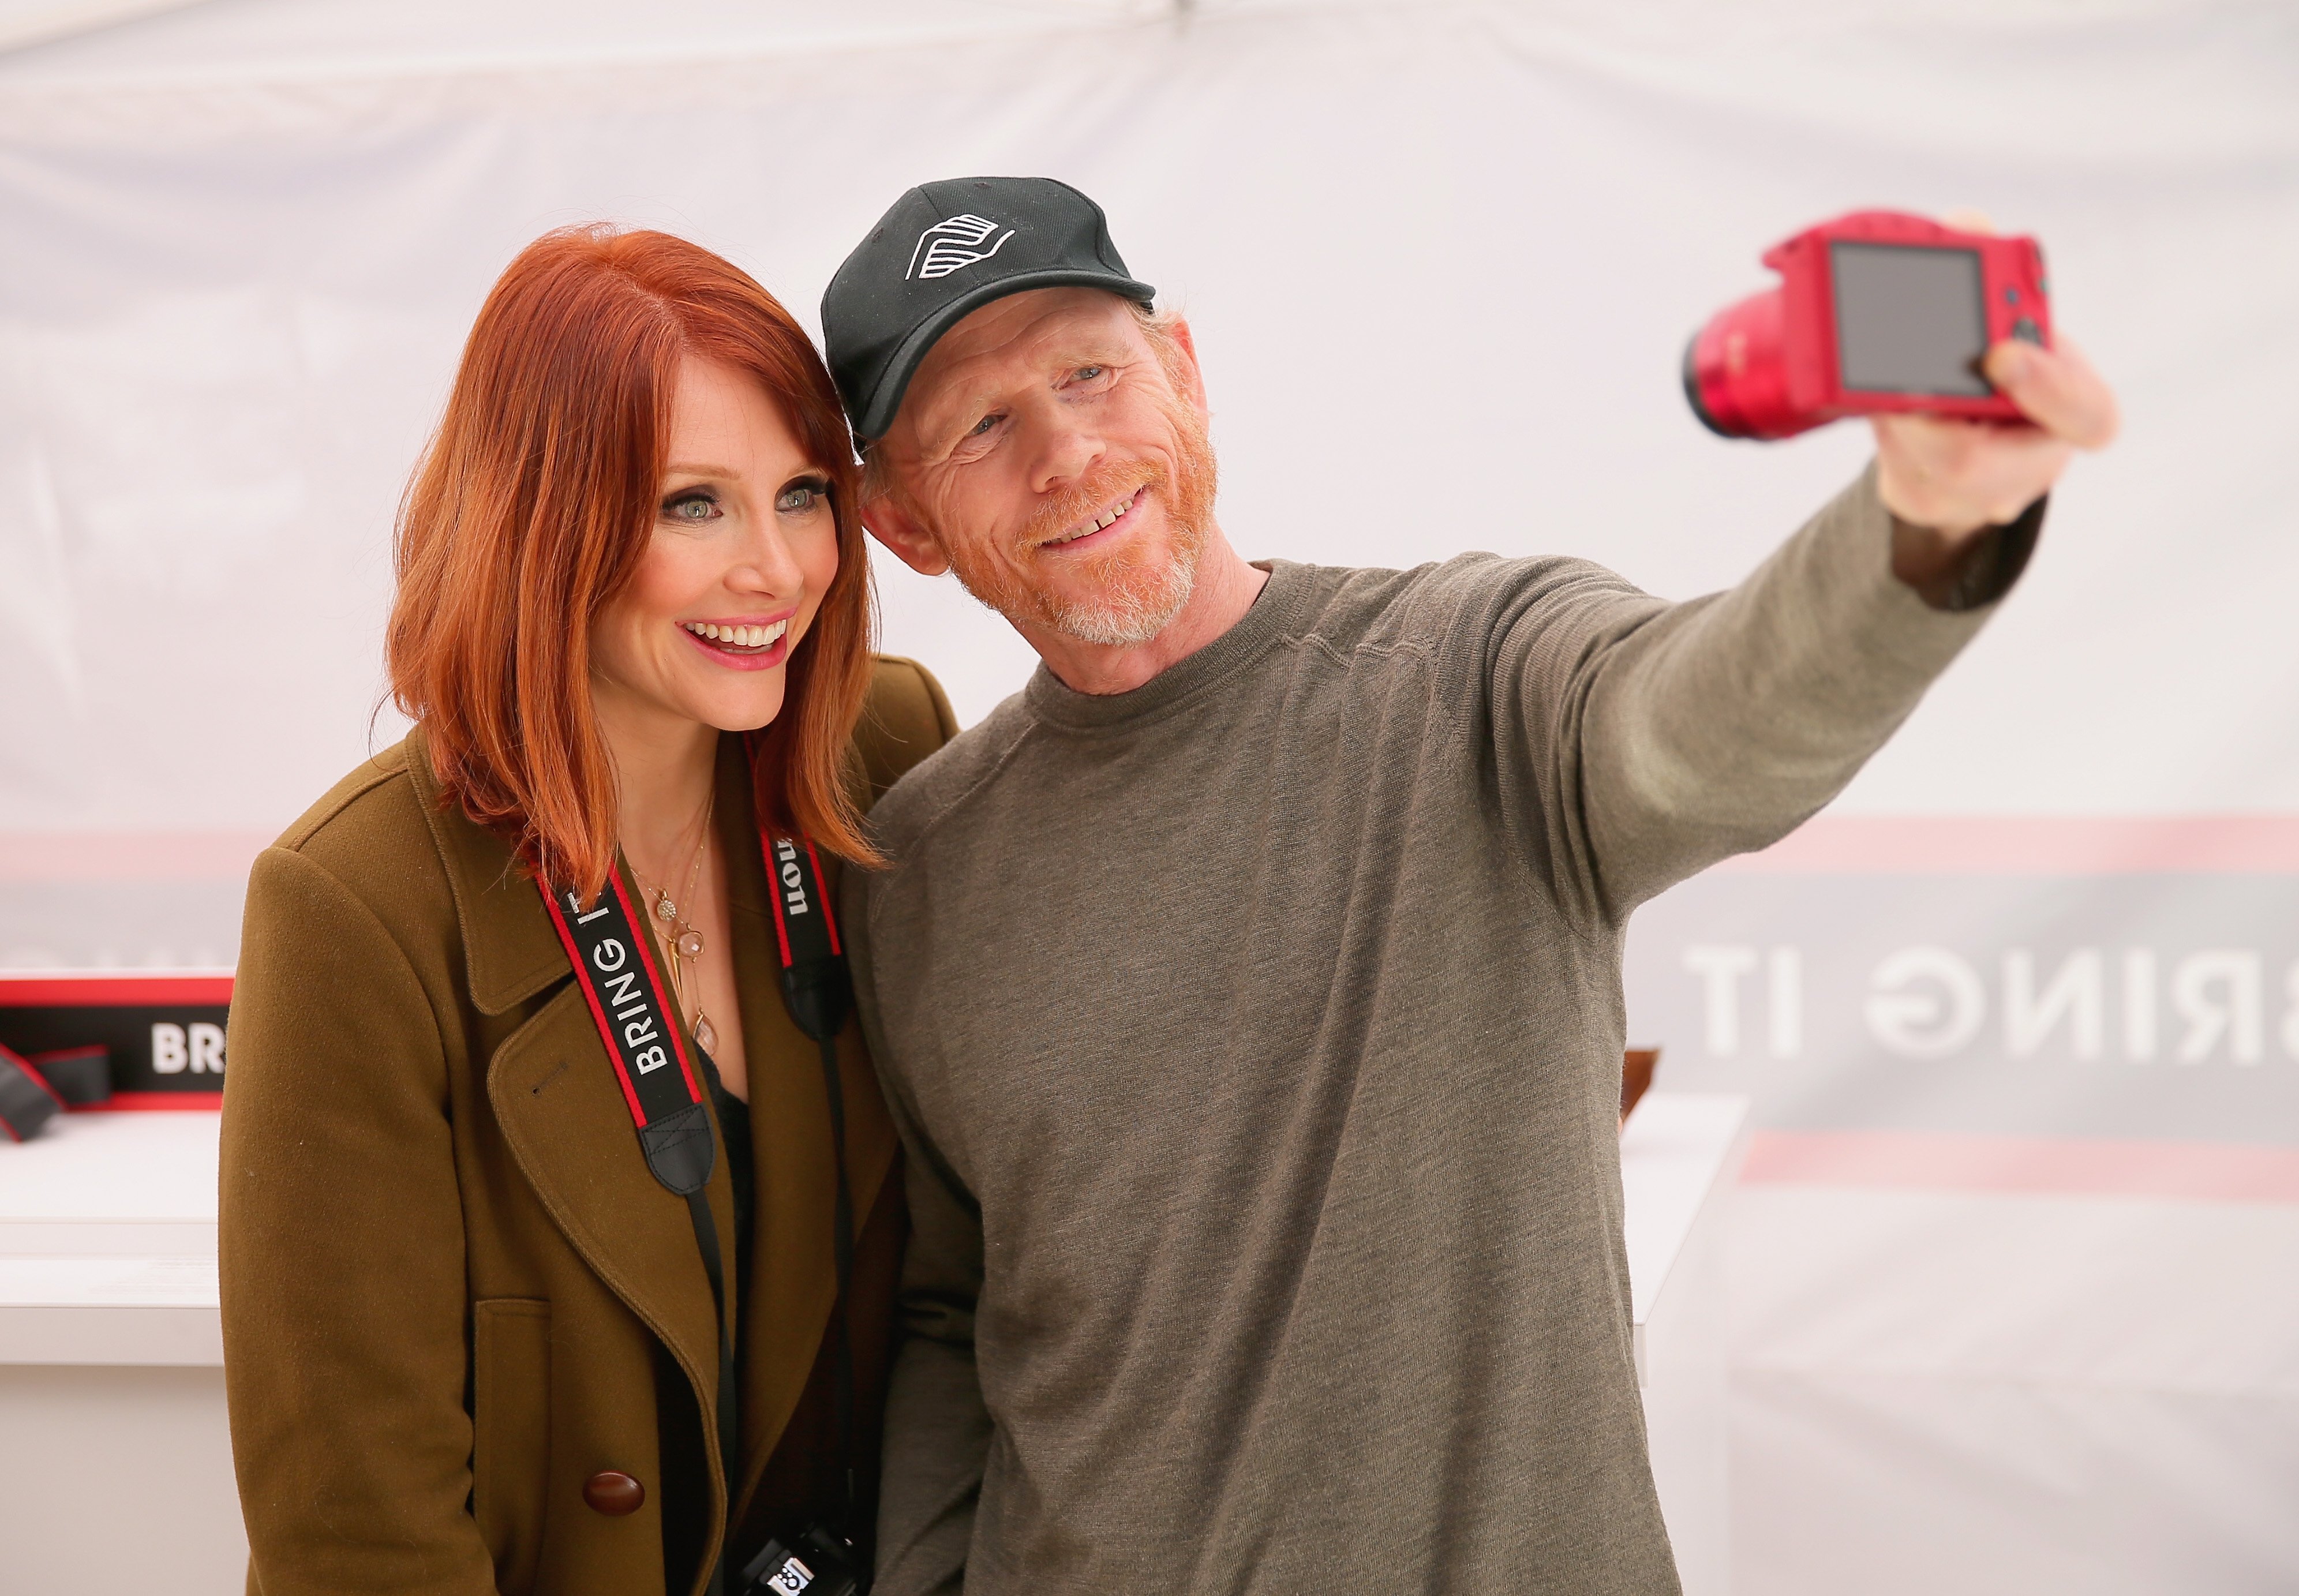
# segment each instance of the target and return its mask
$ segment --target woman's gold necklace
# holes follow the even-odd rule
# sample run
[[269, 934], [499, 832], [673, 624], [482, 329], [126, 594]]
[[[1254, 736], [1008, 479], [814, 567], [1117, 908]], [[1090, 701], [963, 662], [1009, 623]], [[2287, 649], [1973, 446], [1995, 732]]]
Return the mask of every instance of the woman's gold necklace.
[[[685, 898], [690, 912], [683, 917], [677, 902], [671, 898], [667, 888], [652, 888], [641, 877], [642, 891], [652, 894], [653, 914], [664, 925], [670, 954], [670, 977], [675, 999], [684, 1012], [686, 1007], [685, 985], [685, 966], [701, 959], [706, 942], [690, 915], [696, 906], [700, 872], [710, 833], [710, 823], [716, 792], [706, 800], [693, 855]], [[701, 1005], [699, 991], [691, 1029], [696, 1042], [706, 1052], [714, 1049], [718, 1040], [715, 1029]]]

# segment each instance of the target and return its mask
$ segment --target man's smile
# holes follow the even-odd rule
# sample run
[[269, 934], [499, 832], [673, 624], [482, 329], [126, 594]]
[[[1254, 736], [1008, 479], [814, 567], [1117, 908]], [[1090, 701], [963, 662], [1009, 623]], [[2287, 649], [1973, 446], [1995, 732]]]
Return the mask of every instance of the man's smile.
[[1045, 548], [1067, 550], [1092, 546], [1132, 522], [1132, 514], [1142, 503], [1148, 491], [1145, 484], [1091, 516], [1078, 521], [1039, 546]]

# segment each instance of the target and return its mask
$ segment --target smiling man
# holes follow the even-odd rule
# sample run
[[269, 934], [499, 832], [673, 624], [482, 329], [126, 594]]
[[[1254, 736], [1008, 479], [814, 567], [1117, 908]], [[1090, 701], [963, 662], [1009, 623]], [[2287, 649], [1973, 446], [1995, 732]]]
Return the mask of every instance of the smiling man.
[[1901, 721], [2021, 571], [2070, 448], [2107, 441], [2113, 400], [2072, 353], [2000, 345], [1989, 370], [2035, 425], [1992, 429], [1912, 416], [1878, 423], [1879, 460], [1732, 592], [1670, 604], [1583, 561], [1465, 555], [1402, 572], [1244, 561], [1218, 525], [1206, 396], [1190, 335], [1126, 270], [1091, 200], [1047, 179], [967, 179], [912, 189], [844, 263], [824, 302], [831, 362], [866, 450], [865, 521], [913, 568], [950, 571], [1033, 644], [1043, 664], [1025, 688], [898, 784], [871, 817], [890, 868], [850, 875], [846, 921], [866, 1025], [907, 1145], [913, 1234], [885, 1446], [880, 1592], [1669, 1592], [1677, 1582], [1649, 1473], [1631, 1353], [1615, 1124], [1623, 1044], [1621, 948], [1631, 910], [1710, 862], [1774, 840], [1832, 796]]

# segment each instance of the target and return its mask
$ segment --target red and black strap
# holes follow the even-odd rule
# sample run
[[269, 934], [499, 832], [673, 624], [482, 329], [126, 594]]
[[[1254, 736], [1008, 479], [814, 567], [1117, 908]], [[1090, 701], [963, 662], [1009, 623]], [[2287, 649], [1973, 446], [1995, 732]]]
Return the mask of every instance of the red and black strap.
[[[716, 1414], [722, 1468], [730, 1493], [734, 1478], [736, 1418], [735, 1347], [728, 1320], [728, 1271], [706, 1191], [716, 1165], [716, 1135], [687, 1052], [681, 1016], [667, 997], [646, 933], [636, 918], [618, 866], [595, 905], [586, 911], [572, 891], [543, 894], [620, 1084], [648, 1168], [660, 1185], [685, 1199], [716, 1309], [718, 1373]], [[714, 1564], [710, 1596], [723, 1591], [723, 1569]]]
[[29, 1138], [66, 1107], [65, 1101], [36, 1068], [9, 1049], [0, 1045], [0, 1134], [19, 1143]]
[[110, 1049], [102, 1043], [26, 1053], [21, 1060], [31, 1067], [71, 1110], [103, 1108], [110, 1104], [112, 1097]]
[[827, 1095], [835, 1179], [834, 1207], [837, 1297], [833, 1308], [836, 1409], [845, 1492], [845, 1513], [838, 1530], [851, 1544], [866, 1538], [868, 1527], [858, 1523], [859, 1495], [855, 1474], [856, 1443], [850, 1301], [854, 1265], [855, 1218], [848, 1169], [845, 1109], [836, 1040], [851, 1004], [852, 985], [816, 852], [809, 840], [762, 834], [781, 961], [780, 979], [785, 1003], [797, 1027], [818, 1043]]
[[571, 891], [544, 898], [601, 1034], [631, 1113], [649, 1168], [662, 1185], [683, 1197], [706, 1185], [715, 1167], [715, 1144], [702, 1096], [687, 1051], [680, 1018], [667, 998], [648, 937], [636, 919], [618, 869], [611, 874], [597, 904], [585, 911]]

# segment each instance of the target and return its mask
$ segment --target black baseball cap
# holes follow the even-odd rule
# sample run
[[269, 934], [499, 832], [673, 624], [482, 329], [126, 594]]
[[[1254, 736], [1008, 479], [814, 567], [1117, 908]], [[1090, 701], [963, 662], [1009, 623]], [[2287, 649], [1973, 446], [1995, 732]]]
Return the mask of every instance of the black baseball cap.
[[1101, 207], [1069, 185], [1044, 178], [976, 177], [927, 183], [905, 193], [844, 261], [825, 293], [821, 314], [830, 368], [857, 435], [866, 441], [882, 436], [891, 427], [913, 373], [940, 336], [973, 311], [1008, 294], [1051, 287], [1096, 287], [1149, 305], [1156, 290], [1132, 277], [1112, 242]]

